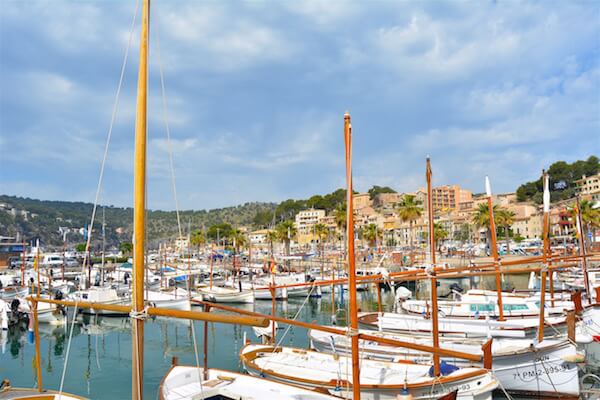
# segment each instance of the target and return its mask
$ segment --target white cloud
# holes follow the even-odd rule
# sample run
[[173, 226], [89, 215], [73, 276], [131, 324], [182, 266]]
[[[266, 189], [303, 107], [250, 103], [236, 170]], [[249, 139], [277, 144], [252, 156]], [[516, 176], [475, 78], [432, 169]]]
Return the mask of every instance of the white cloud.
[[[285, 3], [153, 2], [149, 96], [149, 193], [153, 206], [172, 208], [169, 167], [157, 62], [156, 31], [160, 32], [176, 172], [182, 207], [211, 207], [253, 200], [277, 200], [325, 192], [344, 185], [341, 126], [343, 110], [351, 108], [356, 129], [354, 153], [355, 186], [362, 190], [374, 184], [387, 185], [406, 192], [423, 185], [423, 161], [426, 154], [433, 156], [435, 182], [459, 183], [477, 190], [485, 173], [493, 175], [495, 188], [502, 192], [538, 175], [540, 167], [558, 159], [574, 159], [600, 152], [600, 72], [598, 39], [600, 10], [586, 3], [415, 3], [331, 1], [283, 2]], [[0, 45], [0, 87], [0, 146], [12, 148], [2, 159], [2, 172], [28, 167], [49, 196], [93, 196], [121, 62], [135, 3], [73, 3], [38, 1], [26, 3], [8, 2], [0, 11], [2, 41]], [[105, 196], [108, 202], [130, 202], [129, 191], [132, 167], [138, 34], [136, 30], [109, 156]], [[20, 194], [44, 195], [29, 185], [3, 182], [2, 187]]]

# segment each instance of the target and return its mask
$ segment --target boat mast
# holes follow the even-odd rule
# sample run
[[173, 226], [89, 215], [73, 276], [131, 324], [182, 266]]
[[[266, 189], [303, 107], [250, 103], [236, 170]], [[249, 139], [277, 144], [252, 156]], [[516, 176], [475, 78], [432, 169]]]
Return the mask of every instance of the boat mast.
[[[439, 348], [438, 315], [437, 290], [437, 282], [435, 270], [436, 264], [434, 226], [432, 190], [432, 173], [429, 156], [427, 157], [426, 162], [427, 197], [429, 234], [429, 241], [432, 267], [431, 272], [431, 288], [432, 316], [432, 335], [433, 347]], [[434, 376], [440, 376], [440, 360], [439, 355], [435, 354], [433, 355], [434, 367]]]
[[497, 302], [499, 309], [499, 321], [505, 321], [503, 310], [501, 276], [499, 258], [497, 247], [497, 239], [494, 215], [493, 210], [491, 186], [489, 179], [486, 175], [485, 181], [489, 218], [489, 228], [491, 241], [490, 246], [490, 250], [493, 256], [496, 272], [495, 276], [497, 295]]
[[351, 336], [352, 358], [352, 378], [353, 400], [360, 400], [360, 384], [359, 351], [358, 321], [357, 308], [356, 275], [355, 258], [354, 235], [353, 208], [352, 162], [352, 141], [351, 120], [350, 115], [347, 111], [344, 116], [344, 128], [345, 150], [346, 170], [347, 192], [347, 240], [348, 262], [348, 280], [350, 303], [350, 327], [349, 332]]
[[576, 200], [576, 205], [577, 211], [575, 216], [576, 220], [576, 224], [577, 232], [579, 239], [579, 253], [581, 257], [582, 265], [582, 270], [584, 277], [584, 283], [588, 304], [592, 304], [591, 293], [590, 291], [589, 278], [587, 271], [587, 264], [585, 242], [581, 212], [580, 202], [579, 195], [577, 195]]
[[[134, 249], [132, 289], [132, 312], [137, 315], [144, 312], [144, 269], [145, 231], [146, 151], [147, 129], [147, 78], [148, 50], [149, 12], [150, 0], [143, 0], [141, 35], [140, 46], [140, 58], [138, 74], [137, 103], [135, 126], [134, 192]], [[143, 399], [144, 334], [144, 320], [140, 318], [133, 318], [132, 324], [133, 330], [132, 359], [133, 366], [132, 371], [132, 400]]]
[[550, 252], [549, 235], [548, 231], [549, 227], [549, 213], [550, 199], [548, 175], [544, 170], [543, 172], [543, 265], [541, 271], [541, 289], [540, 302], [539, 319], [538, 338], [538, 342], [542, 342], [544, 335], [545, 300], [548, 263]]

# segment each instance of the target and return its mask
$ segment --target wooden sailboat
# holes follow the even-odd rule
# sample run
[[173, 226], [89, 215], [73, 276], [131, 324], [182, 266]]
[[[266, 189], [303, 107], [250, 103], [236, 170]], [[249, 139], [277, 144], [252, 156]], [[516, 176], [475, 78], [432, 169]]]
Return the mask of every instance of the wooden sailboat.
[[[578, 353], [575, 345], [565, 339], [546, 339], [538, 344], [535, 338], [524, 339], [508, 338], [499, 338], [492, 342], [492, 370], [504, 389], [513, 394], [533, 393], [550, 394], [564, 398], [576, 398], [579, 394], [578, 369], [577, 363], [584, 361], [584, 356]], [[395, 362], [411, 362], [431, 364], [433, 359], [430, 353], [381, 344], [372, 341], [360, 340], [361, 355], [367, 359]], [[309, 334], [311, 345], [317, 351], [349, 356], [351, 350], [348, 337], [315, 330], [310, 330]], [[486, 337], [468, 339], [462, 338], [439, 337], [439, 343], [443, 348], [472, 354], [482, 354], [482, 347], [487, 341]], [[427, 345], [433, 345], [432, 337], [416, 333], [397, 333], [362, 331], [367, 334], [389, 339]], [[482, 366], [482, 364], [450, 357], [442, 357], [442, 361], [462, 367], [473, 366]]]
[[451, 367], [453, 371], [443, 376], [434, 376], [432, 365], [371, 360], [360, 358], [360, 385], [354, 385], [354, 377], [349, 374], [352, 363], [352, 357], [287, 347], [277, 347], [254, 344], [246, 346], [242, 349], [240, 357], [245, 368], [252, 375], [265, 377], [286, 383], [314, 389], [325, 390], [337, 396], [347, 398], [359, 398], [351, 392], [356, 387], [360, 387], [360, 399], [395, 399], [405, 388], [416, 399], [436, 399], [459, 388], [459, 399], [491, 399], [491, 392], [498, 387], [498, 383], [487, 370], [480, 368], [463, 368]]

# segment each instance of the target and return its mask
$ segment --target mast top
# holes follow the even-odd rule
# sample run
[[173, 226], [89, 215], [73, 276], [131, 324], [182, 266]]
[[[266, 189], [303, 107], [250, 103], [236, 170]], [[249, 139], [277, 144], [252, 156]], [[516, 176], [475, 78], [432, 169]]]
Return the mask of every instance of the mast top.
[[485, 181], [486, 195], [491, 198], [492, 194], [490, 181], [488, 176], [485, 177]]
[[549, 181], [549, 176], [544, 171], [543, 180], [543, 185], [544, 189], [543, 196], [543, 209], [544, 213], [545, 213], [549, 212], [550, 206], [550, 202]]

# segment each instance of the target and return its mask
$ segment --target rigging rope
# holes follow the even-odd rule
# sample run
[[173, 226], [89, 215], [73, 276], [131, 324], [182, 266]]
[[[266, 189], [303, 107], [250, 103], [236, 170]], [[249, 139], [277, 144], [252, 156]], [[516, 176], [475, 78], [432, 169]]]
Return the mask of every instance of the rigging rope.
[[[136, 20], [139, 9], [140, 1], [138, 0], [136, 6], [132, 20], [127, 45], [125, 51], [123, 63], [121, 68], [119, 80], [114, 103], [109, 127], [103, 155], [92, 213], [84, 257], [84, 261], [82, 264], [82, 275], [85, 275], [85, 268], [91, 260], [88, 257], [94, 222], [101, 191], [105, 167], [114, 125], [118, 108], [120, 94], [124, 79], [124, 75], [127, 63], [128, 55], [132, 40]], [[60, 400], [62, 396], [64, 385], [64, 381], [68, 364], [71, 345], [77, 311], [77, 303], [79, 300], [79, 296], [75, 298], [75, 304], [73, 314], [65, 356], [65, 360], [61, 377], [58, 400]]]

